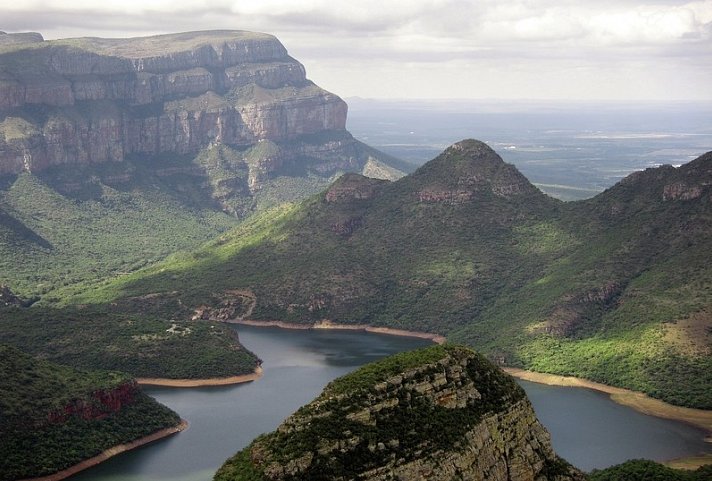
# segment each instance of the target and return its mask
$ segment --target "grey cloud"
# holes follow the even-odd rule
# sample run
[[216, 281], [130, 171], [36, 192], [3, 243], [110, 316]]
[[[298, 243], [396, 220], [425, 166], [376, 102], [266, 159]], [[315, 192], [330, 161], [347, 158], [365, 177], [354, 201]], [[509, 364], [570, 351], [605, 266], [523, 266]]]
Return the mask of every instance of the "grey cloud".
[[[0, 29], [4, 31], [39, 31], [49, 38], [72, 36], [131, 36], [204, 29], [238, 29], [262, 31], [276, 35], [293, 55], [310, 68], [310, 64], [318, 64], [337, 78], [339, 69], [348, 61], [366, 70], [372, 65], [386, 66], [396, 72], [405, 63], [432, 69], [439, 64], [451, 72], [455, 64], [467, 67], [492, 65], [504, 71], [524, 64], [532, 72], [539, 67], [545, 77], [553, 72], [583, 68], [601, 72], [634, 63], [653, 73], [660, 66], [696, 73], [702, 82], [710, 80], [709, 60], [712, 56], [712, 23], [691, 22], [687, 32], [681, 32], [678, 38], [649, 39], [632, 31], [631, 39], [600, 41], [596, 38], [595, 26], [589, 22], [582, 7], [598, 13], [608, 13], [643, 5], [657, 5], [663, 8], [688, 4], [682, 0], [604, 0], [589, 4], [574, 0], [503, 1], [497, 0], [434, 0], [430, 2], [407, 4], [401, 11], [392, 9], [367, 15], [341, 15], [336, 6], [309, 10], [290, 9], [267, 11], [248, 16], [234, 13], [227, 1], [207, 9], [192, 4], [168, 11], [134, 13], [106, 12], [99, 7], [78, 11], [55, 10], [47, 11], [7, 11], [0, 14]], [[524, 87], [539, 81], [537, 76], [520, 81]], [[546, 28], [548, 20], [555, 28]]]

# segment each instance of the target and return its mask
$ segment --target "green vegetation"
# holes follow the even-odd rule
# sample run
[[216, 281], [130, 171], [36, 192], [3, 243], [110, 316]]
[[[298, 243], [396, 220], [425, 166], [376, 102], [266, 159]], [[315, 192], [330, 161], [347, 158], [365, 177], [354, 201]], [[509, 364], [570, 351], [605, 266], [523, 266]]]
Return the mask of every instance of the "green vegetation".
[[0, 375], [3, 381], [0, 387], [0, 480], [7, 481], [45, 475], [64, 469], [114, 446], [146, 436], [164, 428], [176, 426], [180, 420], [176, 414], [138, 390], [131, 379], [122, 373], [93, 371], [80, 371], [35, 359], [13, 348], [0, 345]]
[[[213, 479], [220, 481], [239, 479], [263, 480], [262, 471], [272, 465], [293, 469], [299, 473], [281, 475], [279, 479], [291, 480], [302, 479], [324, 480], [335, 479], [356, 479], [359, 473], [387, 465], [397, 459], [402, 463], [417, 459], [426, 459], [432, 452], [438, 455], [451, 450], [466, 449], [465, 433], [473, 429], [486, 415], [505, 411], [524, 397], [523, 390], [509, 377], [475, 352], [460, 346], [447, 345], [432, 347], [396, 355], [366, 366], [329, 384], [313, 402], [301, 408], [278, 430], [258, 438], [250, 446], [227, 461]], [[463, 407], [454, 408], [441, 406], [426, 395], [417, 395], [415, 386], [432, 381], [452, 365], [465, 366], [465, 378], [472, 381], [481, 397]], [[374, 422], [365, 422], [359, 418], [363, 412], [369, 412]], [[257, 463], [253, 462], [250, 453], [256, 455]], [[389, 399], [399, 399], [397, 403], [388, 403]], [[382, 403], [376, 410], [373, 403]]]
[[31, 418], [37, 414], [44, 415], [52, 411], [63, 407], [75, 399], [79, 399], [96, 390], [108, 390], [130, 381], [130, 377], [123, 373], [79, 370], [37, 359], [9, 346], [0, 344], [0, 376], [3, 380], [0, 390], [0, 423], [6, 424], [9, 418]]
[[[231, 329], [224, 326], [190, 325], [190, 335], [180, 336], [169, 332], [174, 321], [186, 328], [186, 308], [221, 303], [203, 290], [198, 295], [208, 294], [205, 302], [190, 294], [190, 280], [186, 284], [186, 293], [149, 291], [115, 303], [95, 288], [105, 279], [135, 271], [177, 252], [175, 259], [193, 258], [185, 252], [235, 225], [254, 212], [276, 207], [284, 202], [301, 199], [326, 187], [341, 172], [321, 173], [316, 168], [323, 159], [297, 155], [274, 173], [262, 164], [296, 151], [317, 149], [326, 142], [343, 142], [351, 147], [340, 154], [351, 159], [373, 153], [344, 132], [330, 132], [278, 145], [267, 140], [241, 150], [222, 145], [206, 148], [196, 156], [143, 158], [113, 163], [59, 166], [34, 174], [0, 177], [0, 283], [35, 307], [28, 310], [6, 307], [1, 314], [0, 331], [4, 341], [31, 352], [76, 367], [97, 367], [123, 370], [140, 377], [209, 378], [251, 373], [257, 362], [253, 354], [241, 348]], [[108, 300], [107, 305], [77, 301], [77, 293]], [[227, 279], [217, 279], [218, 286]]]
[[433, 346], [428, 348], [395, 354], [377, 362], [370, 363], [356, 370], [329, 383], [324, 390], [324, 396], [352, 393], [368, 389], [393, 376], [422, 365], [435, 363], [447, 357], [455, 348], [451, 346]]
[[47, 296], [47, 300], [58, 299], [61, 291], [113, 275], [132, 271], [166, 256], [170, 253], [200, 244], [237, 223], [235, 219], [217, 210], [213, 199], [199, 188], [201, 177], [189, 174], [191, 162], [170, 166], [179, 172], [172, 175], [160, 175], [160, 169], [170, 165], [137, 162], [110, 163], [87, 167], [58, 168], [38, 175], [22, 174], [14, 178], [6, 177], [0, 187], [0, 282], [10, 285], [15, 293], [24, 297]]
[[[214, 477], [214, 481], [233, 481], [237, 480], [244, 481], [267, 481], [267, 479], [260, 470], [255, 467], [250, 458], [250, 452], [249, 448], [245, 448], [237, 453], [225, 462], [216, 473]], [[257, 438], [256, 442], [262, 438]]]
[[652, 461], [644, 460], [633, 460], [602, 470], [595, 470], [589, 474], [589, 481], [707, 481], [712, 479], [712, 465], [705, 466], [693, 471], [678, 470], [670, 468]]
[[161, 263], [79, 294], [69, 302], [100, 306], [111, 303], [130, 311], [132, 298], [150, 293], [179, 292], [186, 310], [167, 309], [164, 302], [142, 303], [139, 311], [158, 316], [189, 316], [198, 305], [219, 306], [232, 288], [252, 292], [257, 299], [249, 317], [307, 323], [325, 319], [343, 323], [362, 323], [445, 334], [452, 340], [473, 346], [499, 362], [536, 370], [584, 377], [600, 382], [639, 390], [672, 403], [712, 409], [712, 359], [709, 355], [712, 302], [712, 272], [706, 259], [712, 250], [709, 165], [712, 153], [679, 168], [658, 168], [636, 174], [593, 199], [568, 204], [546, 197], [484, 145], [471, 141], [451, 149], [402, 180], [373, 189], [369, 180], [338, 180], [328, 192], [346, 192], [344, 201], [328, 202], [324, 193], [301, 203], [266, 211], [191, 253], [172, 256]]
[[[131, 317], [121, 312], [107, 313], [85, 309], [81, 310], [65, 309], [61, 310], [8, 308], [0, 312], [3, 342], [20, 347], [25, 351], [49, 360], [77, 368], [117, 370], [125, 371], [136, 377], [154, 377], [176, 379], [194, 379], [226, 377], [253, 372], [258, 362], [257, 357], [241, 345], [234, 330], [228, 325], [217, 323], [180, 321], [144, 316]], [[167, 300], [177, 307], [177, 297]], [[137, 307], [143, 300], [134, 298], [133, 302]]]

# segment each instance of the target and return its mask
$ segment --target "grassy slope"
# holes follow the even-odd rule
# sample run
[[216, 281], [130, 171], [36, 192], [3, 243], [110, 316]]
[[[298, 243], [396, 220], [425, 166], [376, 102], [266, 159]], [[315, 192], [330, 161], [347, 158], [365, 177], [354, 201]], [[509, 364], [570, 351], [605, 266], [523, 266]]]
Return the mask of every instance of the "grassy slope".
[[160, 429], [177, 425], [180, 420], [176, 414], [143, 393], [137, 395], [134, 402], [101, 419], [85, 420], [74, 414], [62, 422], [47, 422], [49, 414], [75, 402], [94, 403], [91, 394], [99, 390], [110, 390], [131, 380], [126, 375], [118, 373], [91, 371], [79, 371], [36, 359], [6, 346], [0, 346], [0, 376], [3, 380], [0, 390], [0, 479], [5, 481], [49, 474], [68, 467], [113, 446], [134, 440], [152, 433]]
[[[142, 294], [180, 291], [186, 309], [182, 311], [161, 301], [141, 306], [147, 312], [186, 316], [197, 304], [217, 304], [226, 289], [252, 289], [258, 301], [251, 317], [306, 322], [327, 318], [342, 322], [362, 322], [448, 334], [452, 340], [464, 341], [503, 362], [544, 371], [584, 376], [602, 382], [637, 389], [678, 404], [711, 408], [712, 384], [708, 334], [712, 276], [705, 259], [712, 246], [709, 193], [692, 200], [662, 201], [663, 186], [678, 182], [707, 182], [710, 155], [679, 169], [656, 169], [632, 178], [589, 201], [564, 204], [525, 188], [521, 195], [501, 197], [482, 187], [471, 202], [419, 202], [419, 191], [457, 191], [474, 172], [486, 173], [485, 177], [515, 183], [521, 179], [499, 161], [477, 162], [459, 152], [449, 151], [408, 177], [380, 188], [374, 198], [328, 203], [323, 194], [298, 205], [271, 210], [190, 254], [177, 255], [160, 264], [82, 294], [74, 302], [93, 303], [118, 302], [119, 308], [132, 308], [123, 299]], [[333, 227], [357, 218], [357, 226], [350, 234], [337, 233]]]
[[197, 245], [236, 224], [238, 220], [219, 211], [204, 184], [207, 177], [195, 173], [196, 166], [189, 160], [166, 162], [156, 159], [151, 163], [140, 161], [54, 170], [38, 176], [28, 174], [5, 178], [0, 193], [0, 283], [10, 284], [15, 292], [25, 298], [43, 298], [30, 310], [8, 308], [0, 312], [2, 340], [49, 359], [77, 367], [125, 370], [136, 376], [179, 378], [210, 378], [251, 372], [257, 363], [254, 355], [240, 346], [231, 329], [221, 326], [195, 325], [187, 331], [180, 322], [177, 330], [170, 330], [174, 323], [168, 318], [159, 319], [143, 316], [111, 316], [88, 309], [56, 310], [50, 306], [70, 293], [114, 274], [133, 271], [178, 250]]
[[[312, 164], [320, 161], [304, 155], [293, 158], [294, 168], [262, 181], [262, 188], [252, 193], [248, 186], [249, 168], [264, 159], [285, 150], [317, 147], [338, 134], [326, 134], [278, 146], [266, 141], [240, 151], [224, 146], [203, 150], [196, 158], [157, 158], [95, 165], [59, 167], [36, 175], [6, 176], [0, 180], [0, 284], [8, 284], [17, 295], [30, 301], [40, 300], [29, 310], [8, 309], [0, 313], [2, 338], [30, 352], [78, 367], [93, 366], [125, 370], [139, 377], [200, 378], [239, 375], [254, 370], [256, 358], [241, 347], [228, 327], [195, 325], [189, 336], [170, 333], [172, 315], [136, 315], [144, 294], [128, 300], [128, 315], [117, 312], [109, 316], [104, 309], [93, 310], [82, 305], [60, 310], [76, 292], [92, 292], [99, 280], [133, 271], [175, 252], [191, 249], [240, 222], [236, 217], [222, 212], [221, 208], [240, 217], [281, 203], [303, 198], [325, 187], [331, 178], [313, 170]], [[357, 142], [352, 144], [339, 156], [370, 155], [370, 151]], [[178, 312], [185, 296], [193, 297], [189, 291], [169, 298], [167, 303]], [[347, 132], [338, 137], [350, 141]]]
[[236, 220], [218, 211], [209, 194], [202, 193], [196, 184], [201, 180], [199, 176], [181, 175], [162, 177], [146, 163], [136, 162], [54, 170], [40, 175], [22, 174], [17, 177], [6, 177], [0, 191], [0, 281], [10, 285], [19, 294], [27, 297], [44, 295], [57, 296], [55, 292], [69, 286], [136, 269], [178, 250], [195, 246], [236, 224]]

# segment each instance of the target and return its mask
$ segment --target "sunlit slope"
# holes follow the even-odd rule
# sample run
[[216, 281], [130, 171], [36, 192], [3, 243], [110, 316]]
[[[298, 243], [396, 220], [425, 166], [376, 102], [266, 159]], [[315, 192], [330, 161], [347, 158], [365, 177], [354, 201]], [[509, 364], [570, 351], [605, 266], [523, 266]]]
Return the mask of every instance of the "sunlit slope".
[[[634, 174], [592, 200], [566, 204], [545, 196], [487, 146], [477, 141], [462, 141], [414, 173], [392, 184], [352, 175], [345, 176], [320, 195], [303, 203], [270, 211], [192, 253], [172, 257], [165, 262], [82, 295], [76, 302], [96, 304], [115, 302], [114, 308], [188, 317], [273, 319], [308, 323], [328, 319], [336, 322], [361, 323], [437, 332], [484, 350], [498, 362], [553, 372], [586, 376], [596, 380], [638, 389], [677, 403], [712, 408], [709, 329], [712, 300], [712, 274], [705, 257], [712, 251], [710, 192], [712, 155], [708, 154], [678, 169], [663, 167]], [[138, 304], [129, 300], [151, 293], [150, 301]]]
[[27, 297], [49, 295], [49, 302], [65, 287], [133, 270], [162, 258], [177, 250], [196, 246], [235, 225], [237, 220], [221, 211], [201, 184], [202, 177], [190, 173], [190, 161], [177, 165], [162, 165], [163, 169], [153, 164], [138, 162], [62, 167], [36, 175], [27, 173], [2, 178], [0, 189], [0, 282], [10, 285], [14, 291]]

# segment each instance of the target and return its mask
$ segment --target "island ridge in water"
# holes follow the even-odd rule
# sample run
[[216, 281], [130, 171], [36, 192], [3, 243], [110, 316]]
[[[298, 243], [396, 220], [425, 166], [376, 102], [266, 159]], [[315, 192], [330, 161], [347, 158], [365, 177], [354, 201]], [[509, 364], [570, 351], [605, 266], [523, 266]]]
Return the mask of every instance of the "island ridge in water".
[[[360, 366], [394, 353], [428, 345], [424, 340], [357, 332], [315, 330], [309, 331], [239, 326], [240, 338], [249, 349], [259, 352], [264, 362], [264, 375], [259, 381], [243, 385], [190, 389], [148, 388], [147, 392], [176, 411], [191, 423], [190, 429], [172, 438], [120, 456], [77, 476], [76, 481], [208, 481], [224, 461], [259, 435], [274, 429], [299, 407], [311, 401], [323, 388], [327, 382]], [[712, 451], [712, 447], [703, 443], [701, 431], [675, 422], [649, 417], [615, 404], [605, 396], [578, 388], [566, 389], [523, 383], [543, 424], [551, 431], [553, 444], [557, 454], [583, 470], [612, 465], [633, 457], [654, 457], [659, 460]], [[559, 411], [561, 423], [551, 424], [551, 414], [541, 410], [542, 406], [559, 406], [565, 399], [570, 409]], [[599, 426], [595, 433], [588, 430], [593, 423]], [[596, 451], [593, 455], [587, 451], [592, 445]]]

